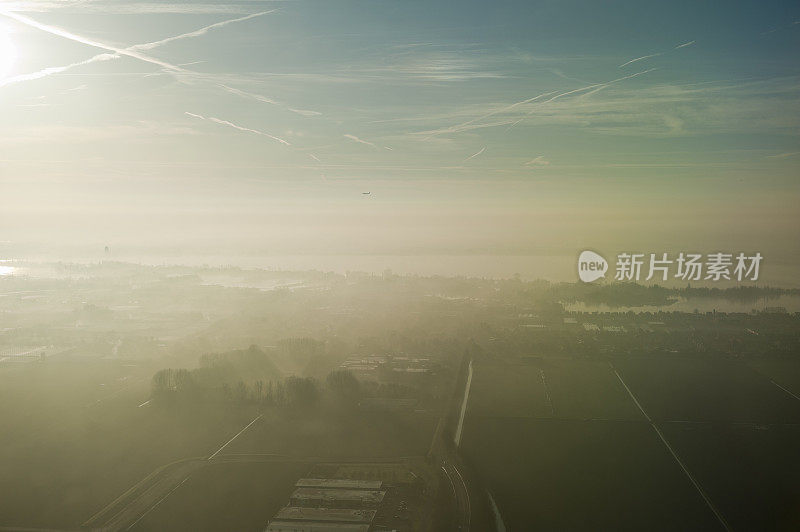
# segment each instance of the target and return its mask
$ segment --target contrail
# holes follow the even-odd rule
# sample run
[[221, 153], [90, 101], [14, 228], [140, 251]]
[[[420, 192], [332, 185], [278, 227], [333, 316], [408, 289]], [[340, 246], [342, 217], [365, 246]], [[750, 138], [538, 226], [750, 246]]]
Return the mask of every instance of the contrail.
[[147, 63], [153, 64], [170, 71], [182, 73], [192, 73], [178, 66], [168, 63], [138, 52], [134, 49], [121, 48], [86, 37], [81, 36], [57, 27], [41, 23], [18, 13], [5, 11], [0, 11], [0, 15], [5, 16], [31, 27], [44, 31], [48, 33], [90, 46], [108, 51], [117, 54], [134, 58]]
[[228, 126], [238, 130], [268, 137], [269, 138], [288, 146], [292, 145], [285, 140], [262, 131], [241, 126], [226, 120], [221, 119], [214, 117], [206, 117], [200, 114], [192, 113], [187, 111], [185, 114], [194, 118], [211, 121], [218, 124]]
[[[113, 54], [105, 53], [96, 55], [86, 60], [59, 67], [49, 67], [34, 73], [16, 76], [2, 81], [1, 86], [23, 81], [37, 79], [54, 74], [63, 72], [70, 69], [96, 62], [119, 58], [124, 55], [123, 50], [134, 52], [138, 50], [149, 50], [176, 40], [201, 36], [213, 29], [270, 13], [277, 10], [271, 10], [216, 23], [191, 32], [148, 43], [134, 45], [122, 50], [116, 50], [112, 47], [83, 38], [61, 29], [40, 24], [32, 19], [14, 13], [0, 11], [0, 15], [5, 15], [17, 21], [44, 31], [93, 46], [100, 47], [113, 52]], [[179, 65], [169, 65], [173, 70], [178, 69], [183, 70]], [[146, 60], [141, 57], [131, 56], [139, 59]]]
[[[534, 97], [514, 103], [505, 107], [497, 109], [484, 115], [460, 124], [431, 132], [431, 134], [423, 140], [429, 139], [434, 136], [445, 133], [455, 133], [460, 131], [464, 127], [499, 113], [508, 111], [518, 106], [535, 102], [550, 95], [551, 97], [539, 103], [546, 104], [567, 95], [598, 88], [603, 88], [614, 83], [642, 75], [657, 69], [655, 67], [647, 70], [628, 75], [610, 81], [594, 84], [553, 95], [556, 91], [552, 91], [540, 94]], [[517, 120], [511, 123], [507, 130], [512, 129], [526, 117], [533, 113], [533, 109]], [[508, 124], [508, 121], [498, 125]]]
[[131, 50], [149, 50], [163, 45], [176, 40], [201, 36], [216, 28], [262, 16], [277, 11], [277, 9], [265, 11], [219, 22], [199, 29], [194, 31], [152, 42], [132, 46], [127, 49]]
[[622, 68], [632, 63], [658, 56], [663, 55], [663, 52], [659, 52], [661, 53], [658, 53], [647, 55], [630, 60], [618, 66], [618, 68]]
[[484, 152], [486, 148], [484, 145], [479, 151], [463, 160], [465, 162], [478, 156]]
[[549, 161], [545, 160], [543, 155], [541, 155], [525, 163], [524, 162], [524, 166], [546, 166], [551, 165]]
[[97, 62], [119, 58], [119, 54], [109, 53], [102, 53], [86, 60], [59, 67], [49, 67], [33, 73], [16, 75], [11, 77], [0, 80], [0, 87], [17, 83], [27, 81], [43, 78], [55, 74], [60, 73], [73, 68]]
[[548, 103], [564, 96], [598, 87], [603, 87], [628, 79], [633, 78], [658, 69], [656, 68], [649, 69], [625, 76], [606, 82], [591, 85], [561, 93], [541, 103]]
[[377, 147], [374, 143], [367, 141], [364, 140], [354, 135], [348, 134], [344, 134], [344, 138], [345, 137], [355, 142], [363, 144], [370, 146], [374, 148], [378, 148]]
[[483, 120], [497, 114], [508, 111], [518, 106], [536, 101], [538, 99], [552, 94], [558, 91], [551, 91], [528, 99], [517, 102], [502, 108], [496, 109], [486, 114], [462, 123], [447, 128], [432, 132], [433, 133], [423, 140], [426, 140], [438, 134], [447, 133], [453, 133], [457, 132], [466, 126]]
[[[652, 68], [625, 76], [606, 82], [595, 84], [572, 90], [560, 93], [540, 103], [542, 104], [546, 104], [554, 101], [564, 96], [567, 96], [575, 93], [598, 88], [604, 88], [612, 84], [648, 73], [658, 69], [656, 68]], [[512, 129], [515, 126], [522, 121], [536, 109], [530, 111], [509, 126], [508, 130]]]
[[660, 52], [636, 58], [626, 62], [618, 66], [618, 68], [622, 68], [628, 65], [636, 62], [663, 55], [668, 52], [689, 46], [693, 45], [697, 41], [693, 40], [679, 45], [678, 45], [669, 50], [664, 52]]
[[175, 75], [180, 74], [203, 80], [238, 96], [252, 99], [282, 107], [292, 112], [305, 116], [320, 115], [317, 111], [312, 111], [289, 108], [276, 101], [261, 95], [237, 89], [221, 83], [210, 80], [203, 74], [152, 57], [142, 53], [138, 50], [148, 50], [175, 40], [200, 36], [211, 30], [231, 23], [238, 22], [273, 12], [278, 10], [270, 10], [238, 18], [220, 22], [191, 32], [149, 43], [138, 44], [125, 48], [120, 48], [85, 37], [77, 35], [61, 28], [40, 23], [28, 17], [12, 12], [0, 11], [0, 15], [6, 16], [31, 27], [84, 44], [105, 50], [112, 53], [99, 54], [86, 60], [61, 67], [51, 67], [35, 73], [17, 76], [0, 82], [0, 86], [18, 82], [36, 79], [64, 71], [76, 67], [104, 60], [115, 59], [121, 56], [126, 56], [159, 66]]

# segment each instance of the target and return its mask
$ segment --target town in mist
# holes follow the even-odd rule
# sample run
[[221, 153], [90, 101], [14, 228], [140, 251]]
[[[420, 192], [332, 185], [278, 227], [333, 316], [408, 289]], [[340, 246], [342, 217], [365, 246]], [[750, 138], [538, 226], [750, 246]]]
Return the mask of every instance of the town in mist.
[[0, 0], [0, 530], [355, 532], [584, 530], [787, 531], [800, 529], [800, 64], [800, 6], [786, 1], [697, 2], [252, 0]]

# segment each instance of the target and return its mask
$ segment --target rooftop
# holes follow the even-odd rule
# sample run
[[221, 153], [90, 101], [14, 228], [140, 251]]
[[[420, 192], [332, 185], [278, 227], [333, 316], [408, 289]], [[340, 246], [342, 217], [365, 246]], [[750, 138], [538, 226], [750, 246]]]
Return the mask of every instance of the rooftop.
[[266, 528], [265, 532], [369, 532], [369, 524], [354, 524], [344, 523], [307, 521], [306, 522], [273, 520]]
[[301, 478], [295, 483], [295, 487], [320, 488], [359, 489], [378, 490], [382, 487], [383, 483], [381, 480], [365, 480], [343, 479], [315, 478]]
[[368, 524], [372, 522], [377, 510], [345, 509], [310, 508], [292, 507], [288, 506], [281, 509], [275, 516], [274, 520], [285, 521], [308, 521], [349, 523], [360, 524]]
[[314, 500], [318, 499], [336, 501], [352, 501], [380, 503], [385, 495], [385, 491], [372, 490], [336, 489], [326, 489], [301, 487], [295, 490], [291, 497], [294, 499], [309, 499]]

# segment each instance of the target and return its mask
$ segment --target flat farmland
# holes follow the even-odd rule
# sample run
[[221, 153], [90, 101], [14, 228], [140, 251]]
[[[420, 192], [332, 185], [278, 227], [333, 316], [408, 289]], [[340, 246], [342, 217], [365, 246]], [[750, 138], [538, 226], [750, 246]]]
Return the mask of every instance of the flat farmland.
[[361, 461], [423, 455], [428, 451], [438, 419], [433, 413], [411, 413], [359, 412], [353, 415], [328, 416], [318, 412], [295, 416], [271, 413], [266, 415], [224, 449], [224, 454], [272, 454], [321, 460], [336, 460], [357, 459]]
[[783, 358], [771, 358], [769, 359], [758, 359], [750, 361], [749, 365], [762, 374], [784, 388], [787, 393], [800, 397], [800, 358], [793, 359]]
[[736, 425], [667, 423], [661, 428], [668, 439], [731, 525], [734, 530], [800, 530], [800, 462], [797, 457], [800, 446], [800, 426], [773, 426], [756, 428], [749, 426]]
[[468, 414], [479, 416], [494, 416], [550, 418], [639, 420], [641, 415], [606, 361], [544, 357], [531, 359], [524, 362], [481, 364], [476, 365], [472, 384]]
[[[476, 364], [461, 451], [493, 496], [509, 530], [719, 530], [723, 526], [628, 394], [608, 361], [542, 357], [524, 362]], [[796, 457], [800, 442], [800, 402], [771, 381], [772, 375], [787, 388], [793, 385], [793, 373], [780, 371], [789, 361], [776, 364], [761, 360], [756, 368], [741, 361], [650, 357], [612, 359], [614, 367], [689, 471], [733, 530], [797, 530], [800, 522], [800, 467]]]
[[187, 457], [206, 456], [215, 450], [253, 416], [250, 412], [231, 412], [223, 408], [208, 408], [201, 412], [174, 412], [151, 405], [141, 406], [149, 396], [149, 375], [139, 367], [128, 367], [119, 361], [91, 360], [76, 361], [66, 358], [1, 373], [0, 378], [0, 423], [2, 427], [0, 442], [0, 526], [74, 529], [126, 490], [161, 466]]
[[673, 420], [750, 423], [759, 424], [782, 423], [800, 423], [800, 400], [795, 399], [764, 376], [742, 362], [734, 360], [717, 360], [685, 358], [663, 358], [620, 359], [613, 361], [625, 381], [654, 420]]
[[722, 530], [721, 525], [668, 453], [648, 423], [632, 422], [597, 422], [471, 417], [466, 424], [462, 447], [465, 457], [473, 466], [494, 498], [508, 530], [624, 530], [705, 531]]
[[222, 463], [211, 464], [195, 472], [171, 494], [130, 529], [136, 531], [163, 530], [209, 532], [218, 531], [262, 531], [272, 516], [287, 503], [295, 482], [307, 472], [309, 465], [297, 462], [273, 463], [262, 462], [246, 463]]

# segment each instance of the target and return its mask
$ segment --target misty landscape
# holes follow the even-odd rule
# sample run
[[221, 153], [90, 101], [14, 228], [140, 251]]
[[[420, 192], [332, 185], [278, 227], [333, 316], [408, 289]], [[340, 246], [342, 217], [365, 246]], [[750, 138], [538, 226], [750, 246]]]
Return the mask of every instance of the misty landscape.
[[[271, 271], [234, 268], [150, 267], [110, 261], [92, 265], [50, 264], [47, 278], [11, 274], [0, 277], [3, 324], [0, 358], [3, 433], [0, 511], [4, 525], [45, 529], [176, 530], [260, 530], [296, 495], [299, 478], [378, 481], [381, 504], [358, 502], [375, 511], [367, 523], [376, 530], [443, 530], [459, 526], [491, 531], [499, 518], [507, 530], [526, 530], [534, 522], [549, 530], [592, 528], [680, 530], [791, 529], [800, 524], [800, 467], [795, 458], [800, 439], [800, 315], [770, 305], [771, 298], [800, 298], [798, 291], [725, 290], [713, 297], [753, 305], [751, 312], [677, 312], [666, 301], [657, 312], [580, 312], [564, 310], [564, 300], [594, 302], [598, 296], [632, 307], [675, 295], [681, 290], [442, 277]], [[709, 295], [700, 290], [688, 300], [701, 304]]]
[[327, 532], [798, 531], [800, 524], [800, 3], [787, 1], [497, 0], [0, 0], [0, 532]]

